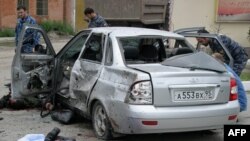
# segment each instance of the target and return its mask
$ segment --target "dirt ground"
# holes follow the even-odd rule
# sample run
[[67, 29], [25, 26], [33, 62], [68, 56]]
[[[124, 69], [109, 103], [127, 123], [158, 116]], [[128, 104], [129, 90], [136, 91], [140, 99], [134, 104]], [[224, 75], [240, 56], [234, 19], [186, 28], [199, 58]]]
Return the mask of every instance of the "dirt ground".
[[[91, 122], [86, 120], [81, 121], [68, 125], [64, 125], [52, 120], [50, 116], [43, 118], [40, 117], [40, 110], [38, 109], [19, 110], [15, 111], [8, 109], [0, 109], [0, 141], [15, 141], [27, 134], [43, 134], [45, 135], [55, 127], [62, 129], [59, 135], [67, 137], [74, 137], [78, 141], [84, 140], [85, 141], [95, 141], [97, 140], [94, 135], [92, 128]], [[8, 89], [4, 87], [4, 83], [5, 84], [10, 82], [10, 78], [11, 72], [10, 74], [12, 59], [14, 55], [14, 47], [6, 47], [6, 45], [0, 45], [0, 91], [0, 97], [8, 93]], [[69, 39], [64, 39], [62, 40], [57, 40], [56, 42], [52, 43], [57, 52]]]

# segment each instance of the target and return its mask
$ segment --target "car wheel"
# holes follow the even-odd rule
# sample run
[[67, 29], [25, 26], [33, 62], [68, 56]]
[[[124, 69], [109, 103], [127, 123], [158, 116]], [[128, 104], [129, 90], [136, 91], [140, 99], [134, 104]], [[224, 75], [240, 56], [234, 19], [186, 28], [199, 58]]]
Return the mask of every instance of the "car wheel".
[[92, 114], [92, 122], [95, 134], [98, 138], [106, 140], [109, 139], [113, 138], [112, 135], [112, 128], [107, 115], [105, 109], [101, 103], [100, 102], [96, 102], [93, 107]]

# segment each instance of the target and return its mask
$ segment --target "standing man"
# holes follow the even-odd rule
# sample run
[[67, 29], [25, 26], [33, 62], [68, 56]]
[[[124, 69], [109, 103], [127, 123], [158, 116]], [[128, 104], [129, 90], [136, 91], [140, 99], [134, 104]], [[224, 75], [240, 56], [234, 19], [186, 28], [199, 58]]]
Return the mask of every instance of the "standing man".
[[107, 27], [108, 25], [106, 21], [105, 21], [103, 17], [94, 12], [95, 11], [91, 8], [86, 8], [84, 11], [85, 16], [88, 18], [89, 19], [87, 19], [89, 23], [88, 28], [101, 27]]
[[[248, 56], [246, 52], [243, 47], [240, 46], [239, 43], [238, 43], [225, 35], [219, 35], [219, 39], [221, 40], [224, 45], [228, 50], [234, 60], [233, 69], [233, 70], [239, 77], [246, 64], [247, 64]], [[225, 59], [226, 64], [227, 63], [229, 62], [228, 58], [224, 56], [225, 54], [224, 50], [223, 49], [218, 43], [218, 42], [213, 39], [202, 37], [200, 37], [196, 39], [198, 42], [205, 46], [209, 46], [211, 49], [213, 53], [219, 53], [223, 55]], [[210, 33], [206, 30], [204, 29], [199, 31], [197, 32], [199, 33]]]
[[[27, 10], [25, 6], [18, 6], [17, 8], [17, 12], [18, 16], [17, 23], [15, 30], [15, 38], [16, 48], [18, 45], [19, 39], [21, 32], [24, 23], [32, 24], [36, 24], [36, 22], [34, 18], [28, 15]], [[21, 52], [24, 53], [32, 53], [34, 49], [33, 49], [36, 44], [38, 43], [39, 39], [39, 38], [35, 32], [31, 30], [27, 30], [25, 34], [25, 39], [22, 46]]]

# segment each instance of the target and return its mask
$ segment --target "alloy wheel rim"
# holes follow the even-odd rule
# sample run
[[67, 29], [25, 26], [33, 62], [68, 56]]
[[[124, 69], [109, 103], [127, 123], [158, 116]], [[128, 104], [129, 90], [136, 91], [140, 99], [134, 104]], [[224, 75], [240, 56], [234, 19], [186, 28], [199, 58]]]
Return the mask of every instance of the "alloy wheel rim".
[[96, 131], [99, 136], [103, 136], [105, 134], [106, 128], [106, 117], [104, 109], [103, 110], [102, 106], [98, 105], [96, 108], [94, 118], [94, 124]]

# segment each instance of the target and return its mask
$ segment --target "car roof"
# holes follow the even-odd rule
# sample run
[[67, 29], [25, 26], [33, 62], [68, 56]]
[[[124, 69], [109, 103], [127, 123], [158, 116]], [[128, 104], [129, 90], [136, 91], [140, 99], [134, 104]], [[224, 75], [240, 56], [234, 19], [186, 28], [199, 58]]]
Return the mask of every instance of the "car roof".
[[180, 38], [184, 38], [184, 36], [171, 32], [162, 30], [152, 29], [147, 28], [133, 27], [100, 27], [96, 28], [91, 28], [92, 31], [98, 33], [109, 33], [113, 36], [120, 37], [139, 36], [162, 36], [169, 37]]

